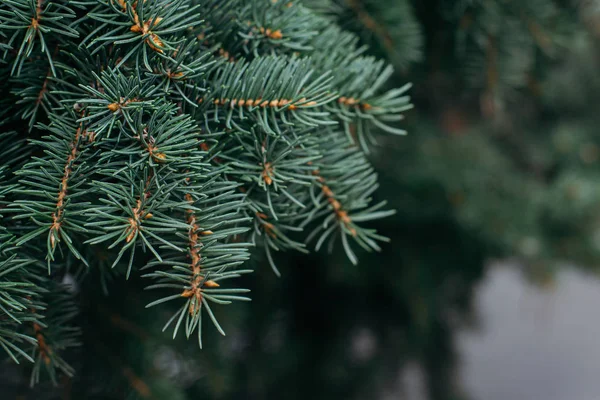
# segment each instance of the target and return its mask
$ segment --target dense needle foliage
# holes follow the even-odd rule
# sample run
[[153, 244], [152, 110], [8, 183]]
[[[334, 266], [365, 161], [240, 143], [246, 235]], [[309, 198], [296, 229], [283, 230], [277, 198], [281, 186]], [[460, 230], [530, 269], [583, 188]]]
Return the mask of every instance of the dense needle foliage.
[[16, 363], [33, 362], [32, 385], [46, 375], [56, 382], [59, 373], [75, 373], [62, 356], [67, 349], [78, 345], [78, 305], [82, 287], [99, 286], [110, 297], [112, 281], [141, 275], [155, 296], [142, 312], [154, 314], [159, 307], [172, 311], [163, 324], [170, 335], [194, 337], [202, 348], [202, 324], [210, 323], [223, 333], [213, 307], [250, 298], [230, 280], [250, 271], [246, 260], [262, 256], [277, 274], [276, 253], [342, 246], [350, 261], [357, 264], [356, 246], [375, 251], [386, 238], [369, 228], [369, 221], [394, 214], [384, 204], [370, 201], [378, 187], [377, 176], [365, 155], [380, 133], [405, 134], [397, 123], [410, 106], [406, 85], [392, 90], [384, 87], [393, 70], [387, 63], [367, 55], [357, 36], [338, 27], [326, 13], [304, 7], [301, 1], [230, 0], [4, 0], [0, 5], [1, 93], [0, 182], [0, 346]]

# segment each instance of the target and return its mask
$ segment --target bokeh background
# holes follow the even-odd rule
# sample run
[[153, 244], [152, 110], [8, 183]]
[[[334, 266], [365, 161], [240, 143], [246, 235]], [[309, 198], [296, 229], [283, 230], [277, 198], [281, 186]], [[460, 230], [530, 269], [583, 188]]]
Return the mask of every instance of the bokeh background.
[[[80, 399], [76, 393], [98, 387], [96, 399], [250, 399], [565, 400], [600, 400], [600, 325], [595, 312], [600, 301], [600, 282], [597, 277], [600, 249], [600, 0], [303, 0], [307, 4], [360, 36], [373, 55], [387, 58], [396, 68], [390, 87], [412, 82], [415, 108], [401, 124], [410, 133], [405, 137], [381, 136], [370, 157], [380, 175], [379, 199], [387, 199], [397, 214], [377, 223], [376, 229], [392, 239], [379, 254], [359, 254], [360, 264], [353, 267], [342, 253], [284, 256], [281, 279], [257, 260], [257, 271], [240, 284], [252, 289], [253, 302], [230, 307], [217, 315], [228, 335], [225, 339], [208, 328], [201, 356], [190, 358], [188, 352], [198, 352], [196, 343], [147, 336], [146, 331], [160, 331], [163, 319], [142, 311], [147, 298], [112, 296], [103, 305], [87, 304], [84, 354], [105, 356], [79, 367], [77, 382], [65, 381], [58, 392], [40, 385], [38, 397], [24, 396], [28, 376], [13, 376], [14, 370], [2, 371], [6, 398]], [[143, 284], [135, 281], [114, 282], [116, 293], [127, 293], [125, 285]], [[123, 302], [139, 303], [139, 307], [122, 307]]]

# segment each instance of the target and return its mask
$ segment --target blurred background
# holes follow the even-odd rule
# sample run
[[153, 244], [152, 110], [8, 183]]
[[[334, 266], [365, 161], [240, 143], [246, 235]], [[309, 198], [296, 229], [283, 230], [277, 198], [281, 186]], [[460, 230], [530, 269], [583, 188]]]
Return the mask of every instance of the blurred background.
[[[379, 222], [376, 228], [391, 239], [380, 254], [359, 254], [360, 264], [354, 268], [341, 253], [304, 256], [285, 254], [281, 260], [283, 278], [276, 278], [264, 264], [239, 284], [251, 288], [253, 301], [231, 307], [217, 316], [229, 336], [222, 338], [212, 329], [206, 329], [202, 357], [188, 357], [198, 351], [196, 343], [147, 336], [147, 331], [160, 331], [164, 318], [142, 311], [145, 298], [113, 296], [104, 305], [88, 304], [86, 315], [94, 333], [84, 338], [83, 354], [103, 353], [107, 358], [78, 367], [78, 382], [67, 382], [51, 398], [78, 399], [78, 388], [98, 387], [96, 399], [238, 399], [577, 400], [600, 399], [600, 325], [593, 310], [600, 301], [600, 282], [597, 276], [600, 253], [600, 0], [303, 0], [307, 4], [360, 36], [372, 54], [389, 59], [396, 71], [390, 87], [413, 81], [412, 95], [415, 106], [401, 126], [410, 132], [406, 137], [381, 136], [371, 158], [380, 175], [379, 199], [387, 199], [398, 214]], [[10, 377], [6, 380], [27, 386], [27, 377]], [[120, 307], [124, 302], [138, 303], [140, 307]], [[114, 286], [130, 284], [118, 279]]]
[[[307, 272], [317, 300], [305, 299], [281, 313], [293, 335], [281, 345], [291, 351], [302, 341], [323, 342], [323, 348], [299, 352], [308, 364], [296, 363], [296, 379], [320, 383], [308, 386], [303, 396], [315, 398], [526, 400], [599, 399], [600, 329], [593, 312], [600, 299], [600, 281], [596, 278], [600, 257], [600, 147], [598, 98], [600, 94], [600, 1], [594, 0], [340, 0], [325, 2], [314, 0], [314, 7], [360, 35], [374, 54], [386, 57], [396, 67], [394, 86], [412, 81], [415, 107], [404, 122], [408, 137], [385, 137], [372, 158], [382, 179], [378, 197], [389, 199], [398, 214], [380, 223], [378, 229], [393, 240], [380, 254], [362, 255], [359, 267], [351, 268], [340, 256], [338, 263], [299, 261], [298, 275], [283, 278], [295, 287]], [[299, 334], [293, 326], [305, 326], [306, 334]], [[331, 332], [325, 340], [321, 332]]]

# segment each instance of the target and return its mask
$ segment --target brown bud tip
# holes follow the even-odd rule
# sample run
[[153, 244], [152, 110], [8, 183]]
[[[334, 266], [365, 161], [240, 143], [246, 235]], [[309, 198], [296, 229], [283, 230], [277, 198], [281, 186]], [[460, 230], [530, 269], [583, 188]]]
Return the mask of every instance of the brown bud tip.
[[204, 230], [206, 231], [202, 231], [201, 234], [203, 236], [213, 235], [212, 234], [214, 233], [210, 230]]
[[120, 106], [119, 104], [115, 102], [108, 105], [107, 107], [110, 111], [115, 112], [118, 110], [119, 110]]
[[208, 288], [213, 288], [220, 287], [220, 285], [212, 280], [208, 280], [210, 281], [205, 281], [203, 285], [204, 286]]
[[155, 160], [159, 162], [164, 162], [166, 159], [167, 158], [165, 154], [163, 153], [153, 153], [153, 155], [152, 155]]
[[283, 36], [281, 30], [278, 29], [278, 30], [271, 32], [270, 37], [270, 38], [275, 39], [282, 39]]
[[195, 292], [194, 291], [193, 289], [188, 289], [190, 290], [184, 290], [181, 295], [181, 297], [183, 297], [188, 298], [193, 296]]

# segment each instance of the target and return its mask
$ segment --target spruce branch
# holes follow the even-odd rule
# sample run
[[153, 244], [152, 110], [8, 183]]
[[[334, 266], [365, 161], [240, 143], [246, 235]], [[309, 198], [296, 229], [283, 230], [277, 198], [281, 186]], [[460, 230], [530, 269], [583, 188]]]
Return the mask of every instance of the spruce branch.
[[[349, 239], [370, 250], [379, 250], [377, 232], [362, 227], [361, 223], [392, 214], [382, 210], [383, 204], [371, 205], [371, 197], [378, 180], [363, 152], [376, 131], [403, 134], [395, 124], [410, 107], [406, 87], [389, 90], [385, 85], [393, 70], [386, 63], [367, 56], [359, 38], [299, 2], [239, 0], [197, 2], [193, 0], [8, 0], [0, 5], [0, 36], [7, 110], [1, 113], [0, 126], [19, 130], [0, 135], [0, 346], [15, 360], [34, 361], [31, 383], [39, 382], [44, 370], [55, 383], [60, 372], [70, 377], [74, 371], [66, 361], [78, 338], [73, 322], [79, 301], [90, 295], [78, 289], [94, 282], [107, 294], [115, 279], [140, 275], [152, 292], [146, 306], [170, 312], [164, 327], [177, 335], [183, 328], [188, 339], [194, 334], [202, 347], [202, 319], [208, 317], [219, 332], [224, 333], [215, 306], [250, 300], [232, 280], [250, 272], [245, 263], [259, 254], [249, 252], [256, 246], [278, 276], [275, 253], [291, 250], [308, 253], [305, 241], [319, 235], [316, 248], [338, 236], [350, 260], [356, 262]], [[64, 280], [76, 281], [71, 290], [58, 283]], [[304, 230], [310, 223], [317, 227], [312, 234]]]
[[32, 157], [32, 160], [16, 173], [21, 178], [19, 182], [21, 186], [15, 190], [17, 199], [8, 210], [14, 214], [14, 219], [27, 219], [38, 227], [25, 230], [16, 243], [18, 247], [42, 235], [46, 235], [46, 258], [48, 262], [48, 271], [55, 258], [55, 253], [59, 244], [63, 243], [77, 258], [82, 259], [72, 235], [86, 233], [84, 214], [89, 203], [81, 199], [89, 190], [86, 186], [86, 178], [91, 172], [85, 161], [89, 154], [87, 132], [82, 121], [77, 124], [74, 112], [69, 112], [54, 120], [49, 126], [39, 126], [49, 133], [43, 140], [32, 140], [31, 144], [44, 149], [44, 157]]
[[[70, 1], [60, 0], [55, 1], [41, 0], [5, 0], [0, 7], [0, 31], [5, 35], [10, 37], [6, 45], [13, 49], [18, 49], [14, 58], [11, 74], [19, 76], [26, 61], [36, 52], [45, 54], [51, 69], [52, 74], [56, 75], [52, 53], [54, 48], [53, 43], [57, 44], [78, 36], [78, 32], [69, 26], [69, 20], [73, 20], [77, 14], [68, 6]], [[5, 51], [5, 60], [9, 53]]]

